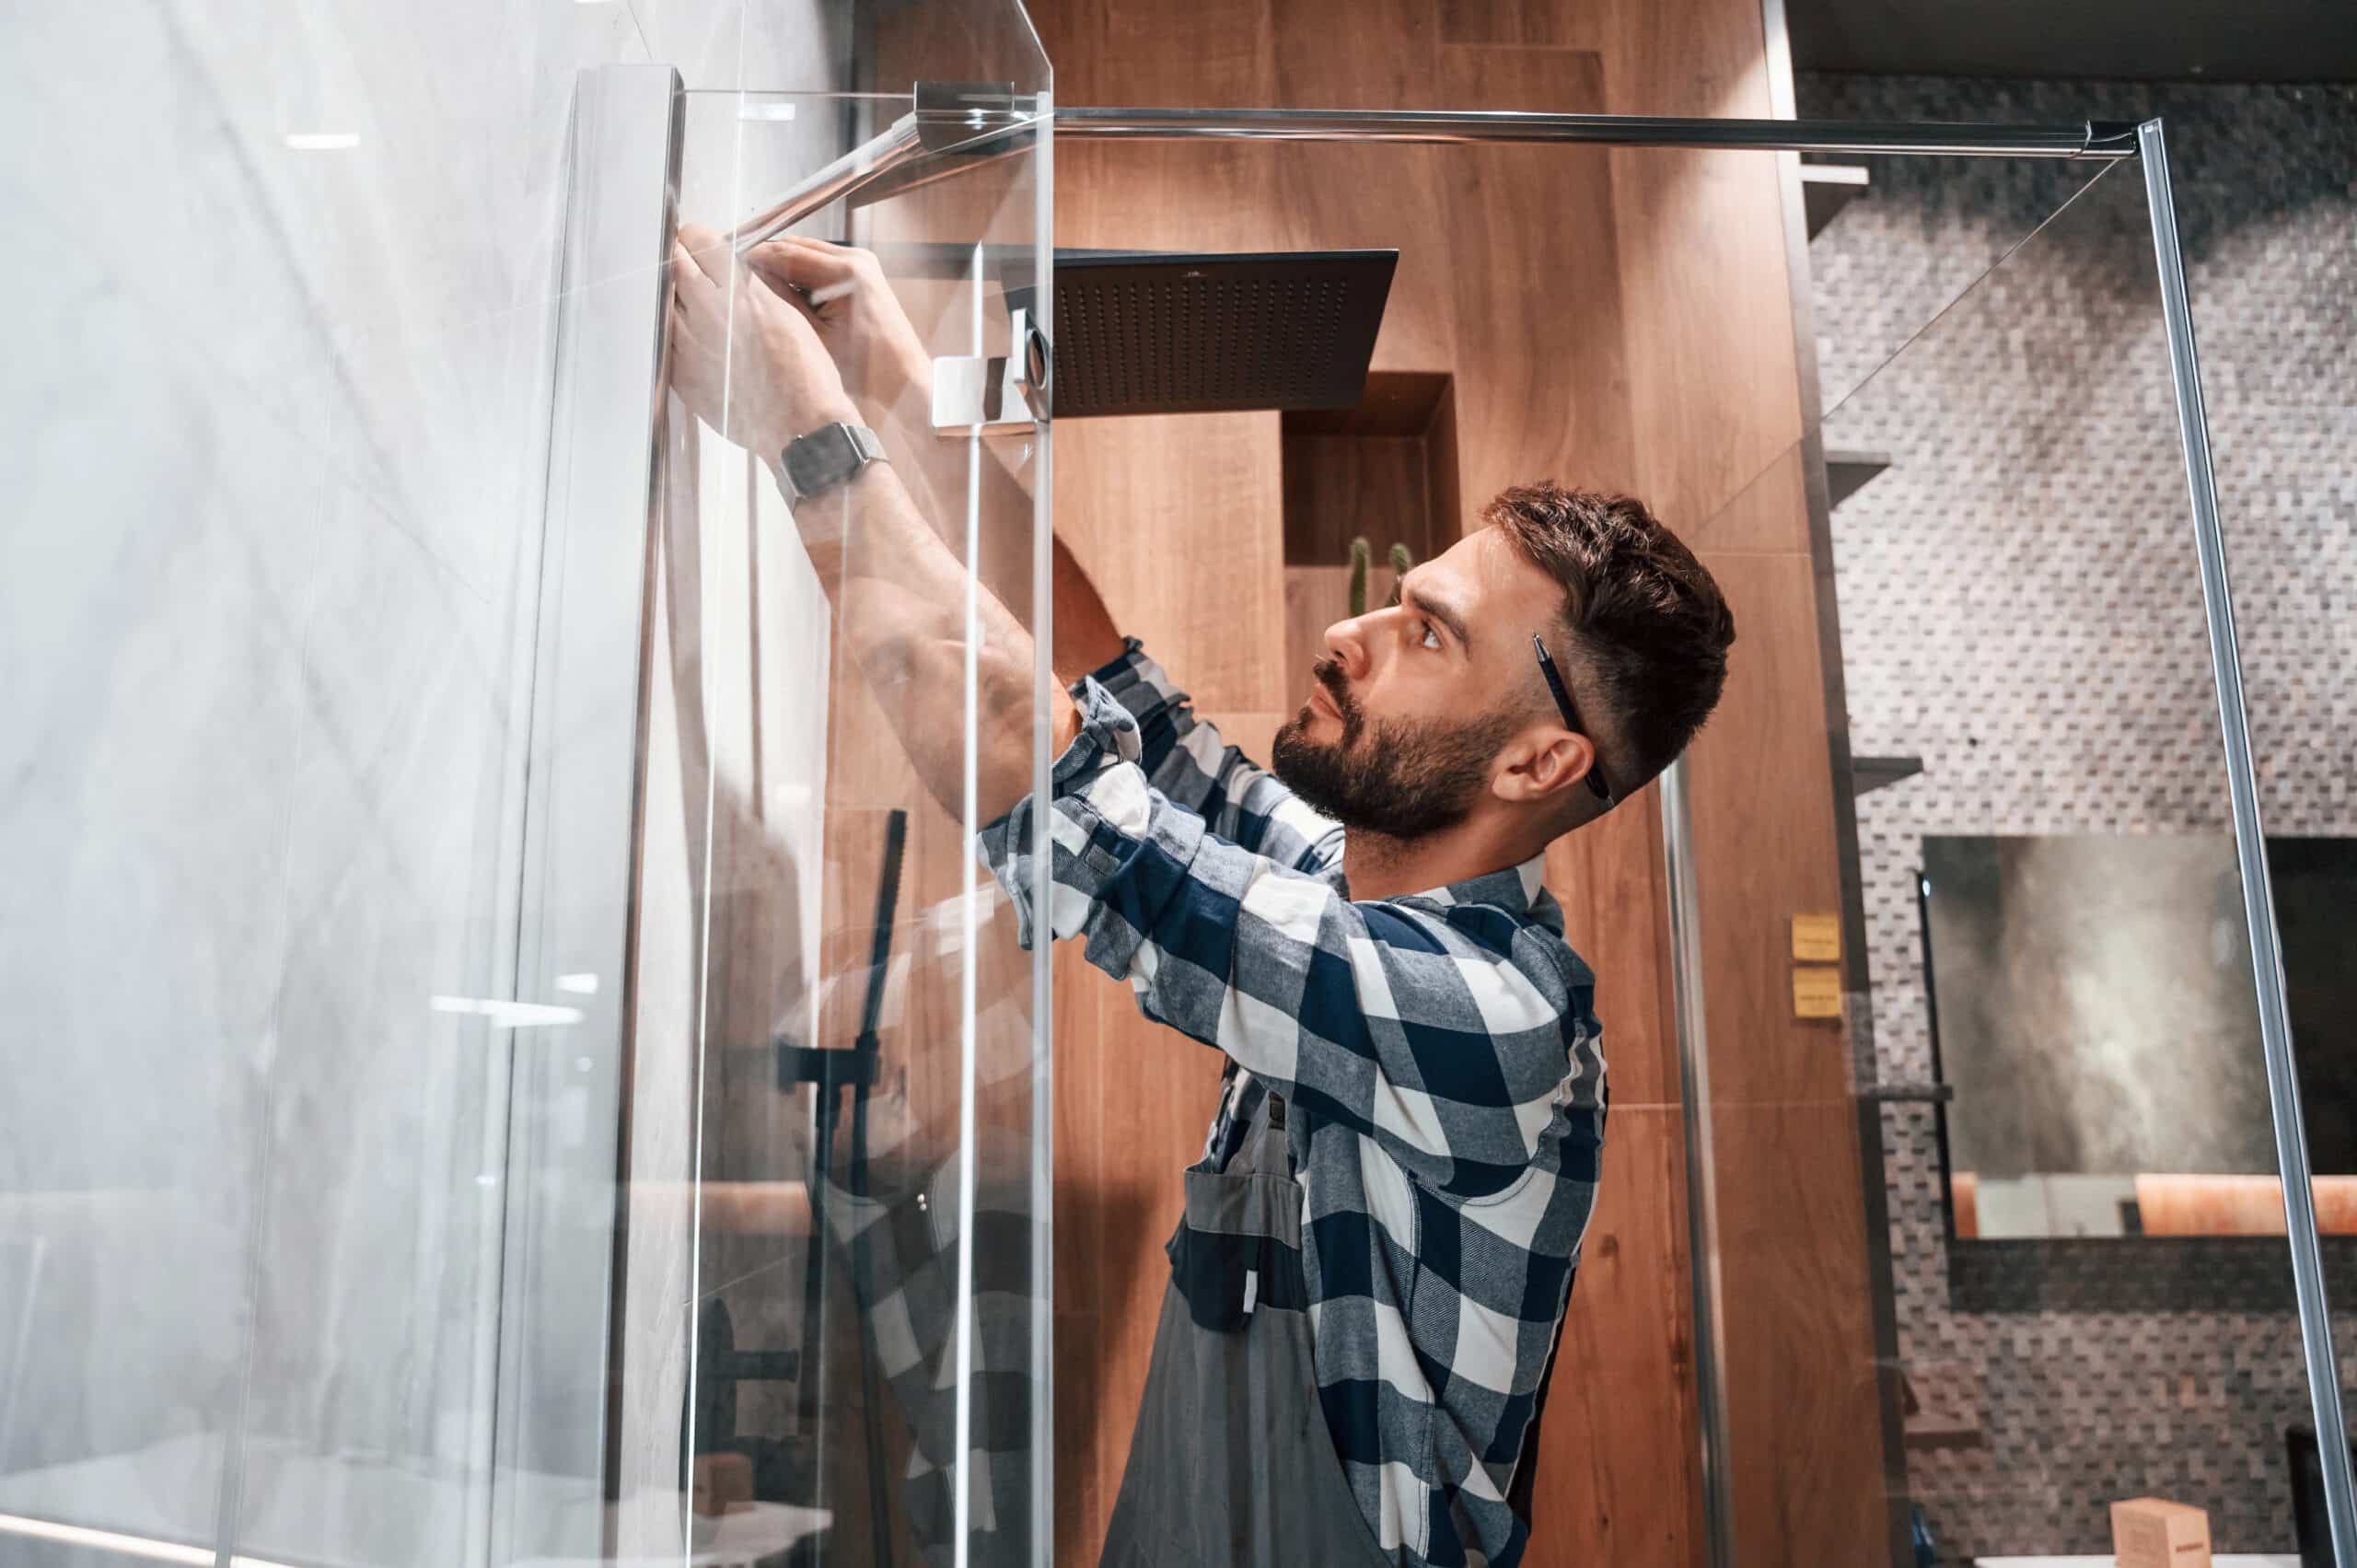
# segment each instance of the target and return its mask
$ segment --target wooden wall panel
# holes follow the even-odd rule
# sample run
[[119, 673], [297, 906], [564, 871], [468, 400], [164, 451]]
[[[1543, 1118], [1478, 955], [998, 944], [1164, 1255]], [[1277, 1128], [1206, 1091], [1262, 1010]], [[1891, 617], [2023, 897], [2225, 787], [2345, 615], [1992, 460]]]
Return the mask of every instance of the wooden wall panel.
[[[1708, 1005], [1726, 1091], [1772, 1108], [1715, 1150], [1722, 1203], [1733, 1202], [1728, 1285], [1739, 1533], [1746, 1563], [1869, 1562], [1880, 1555], [1879, 1463], [1869, 1373], [1855, 1136], [1814, 1120], [1848, 1107], [1826, 1064], [1842, 1054], [1839, 1032], [1799, 1037], [1781, 1024], [1786, 972], [1760, 958], [1793, 907], [1835, 907], [1823, 705], [1808, 587], [1796, 374], [1774, 157], [1583, 148], [1065, 145], [1058, 147], [1058, 241], [1069, 245], [1262, 248], [1381, 245], [1402, 252], [1375, 367], [1450, 375], [1457, 474], [1441, 481], [1467, 525], [1502, 485], [1541, 478], [1633, 491], [1705, 551], [1737, 602], [1737, 680], [1712, 733], [1726, 765], [1696, 769], [1696, 817], [1705, 834]], [[1549, 871], [1573, 940], [1596, 970], [1614, 1095], [1603, 1191], [1541, 1438], [1533, 1564], [1688, 1565], [1701, 1553], [1683, 1150], [1656, 803], [1651, 791], [1550, 852]], [[1757, 0], [1387, 0], [1347, 6], [1304, 0], [1040, 0], [1032, 9], [1063, 103], [1504, 109], [1734, 115], [1769, 112]], [[1058, 522], [1126, 628], [1142, 633], [1180, 682], [1258, 745], [1299, 705], [1324, 624], [1340, 612], [1341, 576], [1282, 569], [1282, 447], [1274, 417], [1069, 423], [1059, 431]], [[1199, 1146], [1216, 1059], [1138, 1021], [1126, 993], [1066, 957], [1058, 981], [1059, 1559], [1092, 1562], [1125, 1454], [1182, 1167]], [[1781, 1366], [1818, 1378], [1809, 1399], [1789, 1399]], [[1769, 1040], [1757, 1065], [1732, 1054], [1755, 1037]], [[1863, 1510], [1806, 1493], [1874, 1494]], [[1760, 1160], [1782, 1161], [1773, 1182], [1750, 1180]], [[1840, 1295], [1808, 1313], [1807, 1288]]]
[[1629, 396], [1635, 423], [1644, 433], [1634, 486], [1666, 517], [1697, 520], [1712, 516], [1797, 441], [1802, 434], [1774, 154], [1631, 148], [1612, 152], [1625, 310], [1646, 324], [1641, 343], [1632, 337]]
[[1811, 563], [1805, 555], [1708, 553], [1703, 558], [1730, 600], [1738, 628], [1738, 651], [1720, 710], [1689, 753], [1701, 906], [1705, 912], [1701, 958], [1708, 991], [1711, 1091], [1713, 1104], [1833, 1100], [1851, 1093], [1849, 1046], [1840, 1020], [1796, 1019], [1790, 1004], [1790, 914], [1839, 912], [1838, 865], [1825, 850], [1834, 832]]
[[[1724, 1381], [1736, 1539], [1777, 1546], [1750, 1549], [1746, 1562], [1873, 1562], [1887, 1553], [1882, 1434], [1861, 1183], [1864, 1176], [1848, 1040], [1839, 1021], [1795, 1019], [1790, 1002], [1790, 914], [1840, 910], [1813, 562], [1805, 552], [1704, 552], [1704, 559], [1728, 596], [1738, 623], [1738, 652], [1722, 709], [1689, 755], [1701, 922], [1725, 1365]], [[1764, 530], [1760, 518], [1730, 517], [1731, 538]], [[1745, 495], [1738, 512], [1763, 503], [1765, 490]]]
[[[1634, 419], [1645, 435], [1636, 486], [1665, 517], [1698, 520], [1714, 513], [1801, 436], [1799, 389], [1775, 153], [1628, 148], [1612, 153], [1626, 308], [1643, 329], [1631, 334], [1630, 397]], [[1645, 0], [1608, 6], [1608, 112], [1753, 119], [1772, 115], [1759, 7], [1750, 0]]]
[[[1609, 1114], [1601, 1198], [1587, 1236], [1539, 1434], [1530, 1563], [1698, 1568], [1703, 1560], [1690, 1311], [1664, 1283], [1689, 1278], [1682, 1116], [1678, 1108], [1616, 1106]], [[1658, 1419], [1666, 1395], [1677, 1419]]]
[[1733, 1460], [1728, 1469], [1733, 1533], [1744, 1564], [1871, 1563], [1888, 1561], [1882, 1447], [1870, 1301], [1865, 1291], [1864, 1214], [1854, 1186], [1838, 1179], [1844, 1166], [1854, 1173], [1858, 1115], [1852, 1102], [1719, 1105], [1713, 1111], [1726, 1416]]
[[[1570, 484], [1628, 488], [1639, 479], [1627, 392], [1627, 355], [1610, 158], [1607, 149], [1570, 146], [1460, 147], [1444, 194], [1444, 222], [1456, 261], [1448, 287], [1456, 322], [1460, 515], [1474, 528], [1486, 503], [1506, 485], [1550, 478]], [[1441, 50], [1445, 90], [1455, 105], [1598, 113], [1606, 101], [1602, 61], [1592, 52], [1453, 46]]]
[[1066, 422], [1056, 429], [1056, 528], [1120, 620], [1206, 708], [1268, 711], [1297, 704], [1304, 691], [1283, 669], [1283, 571], [1278, 418], [1274, 412]]
[[1591, 827], [1556, 841], [1549, 849], [1546, 881], [1563, 907], [1567, 938], [1599, 977], [1599, 1004], [1613, 1117], [1624, 1109], [1678, 1107], [1681, 1100], [1672, 995], [1658, 785], [1652, 784]]
[[1598, 49], [1604, 43], [1608, 7], [1576, 0], [1441, 0], [1441, 34], [1443, 42], [1527, 46], [1543, 48]]
[[1810, 552], [1803, 446], [1785, 447], [1760, 473], [1713, 512], [1680, 518], [1679, 534], [1696, 552], [1708, 556], [1765, 552], [1806, 558]]

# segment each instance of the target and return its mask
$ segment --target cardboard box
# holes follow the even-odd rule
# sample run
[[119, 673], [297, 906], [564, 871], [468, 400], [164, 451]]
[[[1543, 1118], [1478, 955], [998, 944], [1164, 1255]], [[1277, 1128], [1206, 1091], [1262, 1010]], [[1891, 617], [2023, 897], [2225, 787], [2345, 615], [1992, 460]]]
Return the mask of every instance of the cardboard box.
[[2112, 1535], [2119, 1568], [2212, 1568], [2211, 1537], [2207, 1512], [2200, 1507], [2153, 1498], [2119, 1501], [2111, 1504]]
[[754, 1475], [751, 1461], [747, 1456], [727, 1452], [699, 1455], [692, 1460], [691, 1502], [693, 1513], [702, 1518], [714, 1519], [750, 1505], [754, 1498]]

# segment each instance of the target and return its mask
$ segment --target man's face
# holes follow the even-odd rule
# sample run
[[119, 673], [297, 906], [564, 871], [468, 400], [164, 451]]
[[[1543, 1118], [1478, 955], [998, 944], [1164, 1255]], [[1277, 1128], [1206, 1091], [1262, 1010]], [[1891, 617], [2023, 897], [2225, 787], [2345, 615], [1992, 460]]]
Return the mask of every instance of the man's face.
[[1329, 627], [1307, 702], [1274, 738], [1271, 762], [1277, 776], [1310, 806], [1348, 827], [1408, 842], [1465, 820], [1487, 795], [1501, 750], [1538, 719], [1534, 702], [1546, 696], [1530, 637], [1551, 622], [1562, 598], [1560, 586], [1519, 553], [1498, 528], [1485, 527], [1403, 578], [1399, 602]]

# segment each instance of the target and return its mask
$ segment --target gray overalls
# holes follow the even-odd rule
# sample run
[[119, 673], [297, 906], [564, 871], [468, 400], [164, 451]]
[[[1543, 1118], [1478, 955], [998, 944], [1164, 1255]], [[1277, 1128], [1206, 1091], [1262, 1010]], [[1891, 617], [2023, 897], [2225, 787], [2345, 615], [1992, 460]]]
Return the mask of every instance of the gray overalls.
[[1301, 1222], [1305, 1205], [1285, 1127], [1287, 1106], [1277, 1093], [1260, 1093], [1239, 1145], [1222, 1170], [1217, 1148], [1185, 1174], [1186, 1214], [1167, 1248], [1172, 1266], [1135, 1432], [1101, 1561], [1102, 1568], [1368, 1568], [1396, 1561], [1381, 1549], [1347, 1480], [1318, 1400], [1307, 1318]]

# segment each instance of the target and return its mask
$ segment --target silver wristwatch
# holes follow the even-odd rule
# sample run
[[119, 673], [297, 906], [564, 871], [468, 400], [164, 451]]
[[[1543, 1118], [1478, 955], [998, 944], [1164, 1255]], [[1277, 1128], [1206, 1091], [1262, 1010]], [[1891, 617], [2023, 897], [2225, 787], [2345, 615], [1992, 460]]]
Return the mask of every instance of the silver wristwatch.
[[888, 459], [881, 442], [873, 429], [836, 421], [788, 442], [781, 453], [781, 468], [787, 498], [791, 506], [848, 482], [872, 463]]

